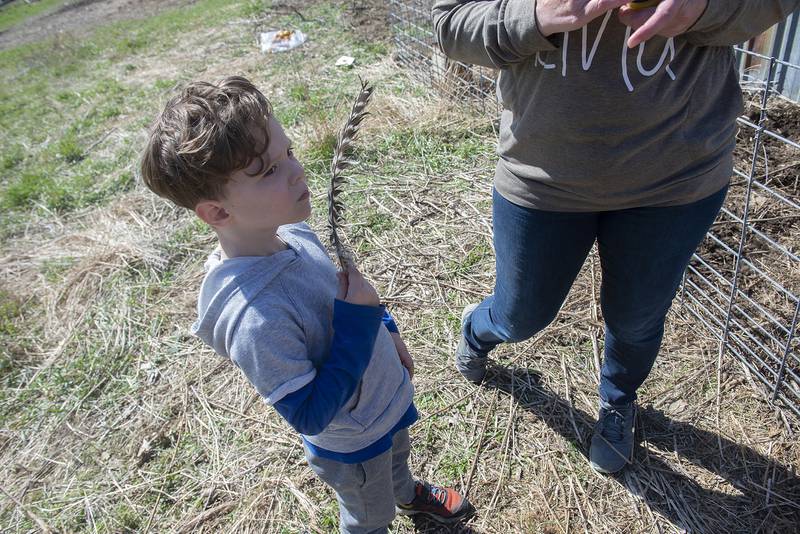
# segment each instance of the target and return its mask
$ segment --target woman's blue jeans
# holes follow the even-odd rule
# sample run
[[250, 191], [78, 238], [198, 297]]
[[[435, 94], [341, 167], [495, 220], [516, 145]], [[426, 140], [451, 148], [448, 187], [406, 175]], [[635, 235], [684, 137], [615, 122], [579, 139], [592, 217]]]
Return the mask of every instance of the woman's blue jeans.
[[597, 240], [602, 273], [601, 305], [605, 326], [605, 343], [600, 385], [600, 398], [613, 405], [629, 403], [636, 399], [636, 392], [649, 374], [661, 345], [665, 318], [688, 263], [713, 222], [723, 203], [728, 187], [709, 197], [687, 205], [639, 208], [614, 211], [580, 213], [540, 211], [515, 205], [494, 191], [493, 198], [494, 243], [497, 275], [494, 293], [475, 309], [464, 325], [464, 334], [471, 348], [480, 353], [487, 353], [500, 343], [521, 341], [529, 338], [553, 321], [593, 244]]

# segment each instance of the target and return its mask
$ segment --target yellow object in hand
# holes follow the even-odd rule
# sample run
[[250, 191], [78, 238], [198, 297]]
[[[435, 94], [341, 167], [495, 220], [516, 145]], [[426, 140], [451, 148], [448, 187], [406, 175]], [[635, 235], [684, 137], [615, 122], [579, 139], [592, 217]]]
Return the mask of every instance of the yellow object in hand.
[[635, 10], [639, 10], [655, 6], [662, 1], [660, 0], [633, 0], [627, 4], [629, 9]]

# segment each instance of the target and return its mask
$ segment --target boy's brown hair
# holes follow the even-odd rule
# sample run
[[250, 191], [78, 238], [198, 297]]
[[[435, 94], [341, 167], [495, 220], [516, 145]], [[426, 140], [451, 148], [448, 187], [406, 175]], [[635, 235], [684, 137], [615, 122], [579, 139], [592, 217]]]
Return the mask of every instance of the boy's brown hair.
[[267, 124], [272, 111], [269, 101], [253, 84], [243, 77], [232, 76], [215, 83], [193, 82], [187, 85], [180, 94], [170, 99], [151, 128], [147, 145], [141, 159], [141, 172], [144, 183], [155, 193], [170, 200], [176, 204], [193, 210], [200, 201], [223, 199], [223, 188], [233, 172], [248, 167], [253, 160], [259, 159], [261, 167], [255, 174], [262, 171], [267, 162], [260, 158], [269, 143]]

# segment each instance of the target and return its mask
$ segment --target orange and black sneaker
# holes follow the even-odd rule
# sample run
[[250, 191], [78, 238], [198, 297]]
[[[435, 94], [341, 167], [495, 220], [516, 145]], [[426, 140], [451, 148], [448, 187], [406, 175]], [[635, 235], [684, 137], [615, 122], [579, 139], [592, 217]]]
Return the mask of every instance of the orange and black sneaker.
[[397, 505], [397, 512], [404, 515], [422, 514], [434, 521], [441, 523], [454, 523], [468, 518], [476, 511], [469, 501], [452, 488], [442, 487], [417, 481], [415, 487], [415, 496], [411, 503], [404, 505]]

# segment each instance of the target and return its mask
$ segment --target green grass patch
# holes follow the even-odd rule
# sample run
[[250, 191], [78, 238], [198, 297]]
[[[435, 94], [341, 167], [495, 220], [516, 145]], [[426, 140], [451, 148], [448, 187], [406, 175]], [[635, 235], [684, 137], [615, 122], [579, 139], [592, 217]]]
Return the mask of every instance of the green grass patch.
[[22, 145], [17, 144], [9, 146], [7, 153], [3, 154], [2, 158], [0, 161], [0, 170], [4, 171], [8, 171], [19, 165], [25, 159], [25, 152]]
[[113, 517], [120, 532], [125, 533], [131, 533], [138, 532], [144, 525], [142, 524], [146, 519], [137, 514], [135, 510], [126, 503], [120, 503], [113, 511]]
[[463, 168], [465, 162], [475, 162], [481, 166], [494, 157], [494, 144], [469, 131], [452, 131], [436, 129], [399, 128], [366, 147], [363, 156], [365, 161], [381, 166], [386, 171], [403, 173], [410, 166], [423, 166], [429, 173], [442, 174], [451, 172], [455, 168]]
[[[139, 354], [149, 333], [142, 329], [129, 333], [109, 347], [108, 339], [121, 333], [127, 319], [126, 310], [133, 314], [145, 316], [144, 308], [152, 277], [134, 261], [126, 267], [104, 277], [102, 284], [91, 297], [94, 304], [76, 327], [75, 334], [65, 341], [63, 352], [69, 356], [35, 374], [24, 389], [15, 392], [5, 391], [0, 396], [0, 423], [11, 428], [23, 428], [37, 420], [62, 417], [71, 410], [88, 409], [95, 404], [114, 410], [121, 399], [129, 394], [137, 385], [136, 381], [122, 378], [135, 376], [139, 371], [134, 364], [141, 358]], [[62, 278], [54, 272], [60, 269], [67, 272], [70, 263], [68, 259], [61, 263], [51, 262], [42, 267], [47, 278]], [[38, 323], [26, 324], [28, 338], [34, 336]], [[9, 324], [16, 328], [14, 316], [16, 308], [8, 307]], [[30, 314], [32, 322], [40, 314]]]
[[396, 226], [396, 221], [394, 217], [386, 213], [373, 208], [363, 214], [364, 218], [360, 224], [364, 227], [370, 229], [374, 234], [379, 235], [389, 231]]
[[[126, 157], [110, 157], [102, 151], [103, 143], [115, 129], [117, 135], [141, 131], [152, 121], [167, 91], [193, 77], [190, 72], [205, 70], [206, 61], [187, 58], [183, 77], [154, 77], [151, 81], [128, 80], [126, 76], [135, 76], [142, 58], [170, 52], [182, 35], [192, 36], [239, 17], [256, 18], [270, 11], [270, 2], [252, 1], [203, 0], [192, 5], [162, 11], [149, 19], [118, 21], [77, 37], [68, 36], [0, 51], [0, 75], [11, 82], [0, 86], [0, 130], [15, 132], [13, 138], [0, 136], [0, 205], [6, 212], [2, 239], [14, 234], [14, 224], [43, 209], [64, 212], [106, 202], [115, 193], [128, 189], [134, 181], [130, 163], [137, 159], [139, 146], [126, 145]], [[344, 22], [345, 15], [336, 5], [318, 4], [305, 9], [303, 18], [293, 14], [282, 16], [276, 25], [301, 29], [312, 37], [307, 45], [291, 53], [268, 56], [250, 75], [269, 74], [266, 78], [286, 80], [286, 90], [271, 92], [269, 87], [263, 88], [274, 103], [277, 117], [288, 127], [304, 124], [339, 124], [346, 116], [358, 82], [352, 71], [337, 69], [323, 80], [308, 81], [306, 71], [330, 65], [340, 55], [355, 47], [361, 63], [377, 59], [386, 53], [385, 45], [358, 41]], [[327, 169], [335, 141], [334, 132], [325, 131], [303, 156], [312, 182], [327, 179]]]
[[[139, 147], [128, 145], [111, 157], [98, 149], [111, 132], [136, 132], [152, 120], [164, 90], [175, 85], [176, 79], [155, 79], [144, 84], [126, 80], [123, 73], [133, 73], [141, 55], [158, 53], [174, 47], [176, 35], [191, 35], [239, 16], [242, 5], [220, 0], [205, 0], [190, 6], [164, 11], [149, 19], [121, 21], [104, 26], [77, 37], [70, 36], [0, 51], [0, 75], [9, 82], [0, 86], [0, 130], [14, 132], [13, 136], [0, 136], [0, 204], [6, 212], [6, 222], [25, 220], [16, 213], [36, 212], [41, 208], [62, 212], [105, 202], [114, 194], [129, 189], [134, 180], [131, 165], [138, 155]], [[19, 2], [0, 12], [8, 18]], [[116, 74], [118, 64], [123, 64], [122, 77]], [[3, 236], [14, 231], [6, 227]]]
[[7, 386], [14, 381], [12, 376], [17, 366], [12, 350], [14, 344], [14, 340], [19, 331], [19, 316], [21, 312], [21, 306], [17, 299], [10, 293], [0, 289], [0, 345], [3, 345], [0, 349], [0, 385]]
[[[32, 312], [36, 304], [33, 299], [23, 300], [17, 295], [6, 290], [0, 289], [0, 406], [19, 384], [21, 380], [21, 373], [27, 360], [32, 344], [40, 330], [38, 326], [26, 322], [27, 317], [36, 316]], [[0, 408], [0, 425], [4, 419], [3, 410]]]
[[56, 152], [58, 156], [68, 163], [76, 163], [84, 159], [85, 155], [85, 151], [78, 140], [75, 130], [68, 130], [66, 134], [56, 143]]
[[0, 8], [0, 31], [4, 31], [17, 25], [29, 18], [57, 8], [59, 5], [67, 3], [63, 0], [40, 0], [29, 3], [21, 0], [17, 0]]
[[6, 188], [3, 192], [2, 203], [5, 208], [13, 209], [32, 206], [37, 201], [44, 196], [49, 194], [55, 187], [52, 179], [48, 179], [46, 176], [30, 172], [24, 174], [15, 182]]
[[454, 275], [459, 276], [467, 274], [477, 267], [483, 268], [482, 263], [492, 260], [492, 251], [488, 244], [484, 242], [479, 242], [469, 250], [466, 256], [458, 258], [453, 258], [447, 261], [448, 271]]
[[19, 302], [7, 291], [0, 290], [0, 336], [11, 336], [15, 334], [17, 330], [15, 323], [15, 319], [19, 316], [21, 310]]
[[0, 198], [0, 205], [11, 210], [32, 209], [40, 205], [50, 211], [63, 212], [95, 204], [130, 189], [133, 184], [133, 176], [130, 171], [122, 170], [113, 161], [77, 159], [81, 152], [76, 142], [71, 141], [59, 146], [59, 157], [81, 166], [71, 169], [66, 169], [51, 163], [39, 172], [33, 171], [26, 172], [4, 189]]
[[298, 151], [297, 155], [303, 163], [308, 176], [318, 179], [329, 178], [330, 167], [337, 140], [337, 135], [332, 128], [324, 127], [315, 130], [315, 135], [305, 147]]
[[439, 472], [443, 477], [440, 482], [445, 481], [448, 483], [461, 479], [467, 475], [474, 452], [468, 455], [461, 451], [452, 451], [448, 450], [444, 452], [444, 457], [439, 466]]
[[71, 266], [75, 265], [76, 259], [67, 257], [65, 258], [58, 258], [42, 261], [41, 271], [47, 281], [52, 284], [57, 284], [63, 281], [63, 278]]

